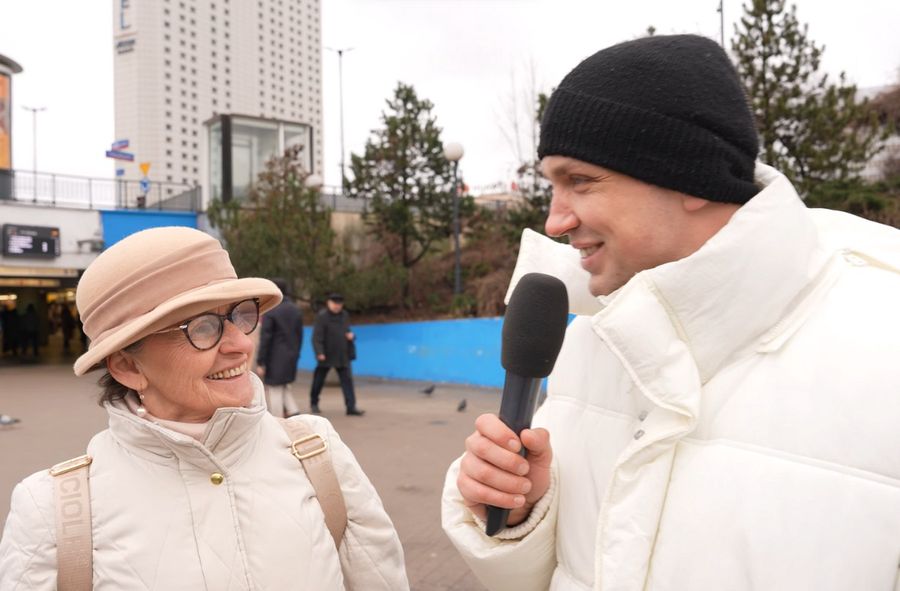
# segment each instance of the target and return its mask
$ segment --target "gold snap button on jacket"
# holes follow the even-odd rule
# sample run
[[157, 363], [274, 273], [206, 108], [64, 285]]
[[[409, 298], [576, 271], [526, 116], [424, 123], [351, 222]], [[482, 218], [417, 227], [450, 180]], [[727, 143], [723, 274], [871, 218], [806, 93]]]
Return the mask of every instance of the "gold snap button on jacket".
[[220, 485], [224, 480], [224, 476], [220, 473], [216, 472], [211, 474], [210, 479], [211, 483], [215, 485]]

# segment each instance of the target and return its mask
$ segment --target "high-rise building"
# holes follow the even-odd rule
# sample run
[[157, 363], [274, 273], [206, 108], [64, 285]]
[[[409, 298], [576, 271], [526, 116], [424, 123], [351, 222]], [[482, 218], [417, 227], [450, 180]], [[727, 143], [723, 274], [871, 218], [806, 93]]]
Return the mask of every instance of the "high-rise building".
[[[240, 117], [245, 132], [231, 139], [235, 151], [243, 144], [245, 152], [234, 156], [238, 176], [255, 178], [267, 158], [291, 141], [305, 143], [311, 172], [322, 172], [321, 13], [319, 0], [114, 0], [115, 138], [125, 152], [134, 154], [134, 161], [115, 161], [125, 179], [141, 179], [140, 163], [150, 163], [148, 178], [153, 181], [185, 186], [201, 185], [206, 203], [210, 197], [210, 161], [215, 170], [217, 155], [211, 155], [209, 122], [232, 116]], [[263, 138], [266, 131], [278, 128], [277, 139]]]

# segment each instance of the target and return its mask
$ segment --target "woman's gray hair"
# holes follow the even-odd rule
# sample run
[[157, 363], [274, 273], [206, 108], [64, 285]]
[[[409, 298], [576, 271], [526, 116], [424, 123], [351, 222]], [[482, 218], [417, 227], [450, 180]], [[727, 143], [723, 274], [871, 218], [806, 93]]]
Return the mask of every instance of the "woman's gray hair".
[[[98, 404], [103, 407], [107, 402], [112, 403], [123, 399], [130, 393], [134, 391], [117, 381], [108, 370], [102, 376], [98, 381], [98, 385], [102, 388], [98, 400]], [[144, 342], [140, 340], [129, 345], [121, 350], [131, 353], [137, 352]]]

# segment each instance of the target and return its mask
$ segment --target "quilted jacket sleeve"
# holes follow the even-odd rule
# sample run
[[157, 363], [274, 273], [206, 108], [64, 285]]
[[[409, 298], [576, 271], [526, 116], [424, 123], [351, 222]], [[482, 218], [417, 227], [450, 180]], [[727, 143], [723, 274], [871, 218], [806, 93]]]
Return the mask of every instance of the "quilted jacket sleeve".
[[444, 531], [478, 579], [491, 591], [543, 591], [549, 588], [551, 579], [556, 567], [555, 536], [557, 502], [555, 466], [552, 473], [551, 487], [534, 508], [526, 522], [502, 531], [492, 538], [484, 533], [485, 524], [476, 518], [464, 504], [456, 484], [459, 468], [460, 458], [450, 466], [445, 480], [442, 502], [442, 523]]
[[320, 430], [323, 424], [327, 426], [327, 437], [334, 465], [345, 501], [348, 521], [339, 553], [346, 591], [404, 591], [409, 589], [402, 547], [395, 529], [375, 489], [351, 452], [328, 421], [317, 418], [315, 429]]
[[55, 591], [57, 578], [55, 533], [52, 483], [48, 474], [44, 470], [29, 477], [17, 485], [13, 491], [10, 510], [0, 543], [0, 591]]

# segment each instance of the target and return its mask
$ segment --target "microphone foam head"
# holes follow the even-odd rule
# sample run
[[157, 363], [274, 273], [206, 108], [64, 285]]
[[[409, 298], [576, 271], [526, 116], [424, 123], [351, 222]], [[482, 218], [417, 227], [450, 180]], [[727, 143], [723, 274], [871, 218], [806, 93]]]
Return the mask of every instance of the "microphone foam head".
[[542, 273], [529, 273], [522, 277], [513, 292], [506, 311], [502, 331], [501, 364], [507, 371], [523, 377], [544, 378], [551, 372], [562, 345], [568, 318], [568, 299], [565, 285], [557, 278]]

